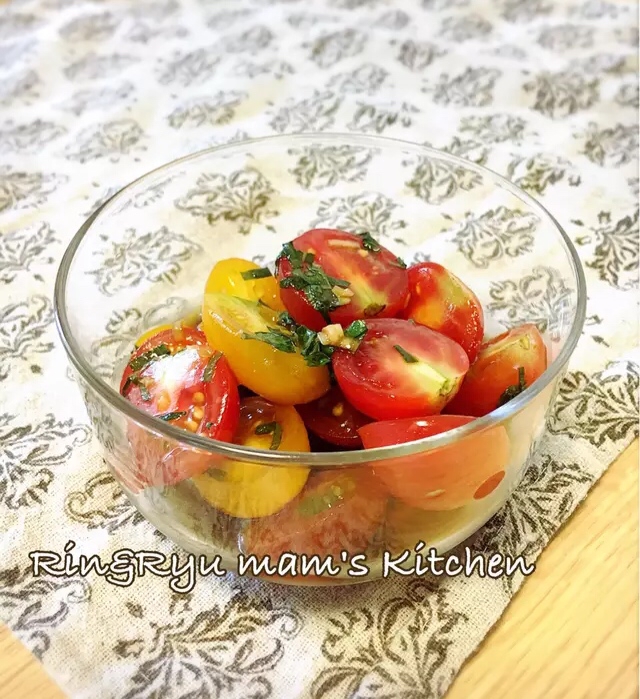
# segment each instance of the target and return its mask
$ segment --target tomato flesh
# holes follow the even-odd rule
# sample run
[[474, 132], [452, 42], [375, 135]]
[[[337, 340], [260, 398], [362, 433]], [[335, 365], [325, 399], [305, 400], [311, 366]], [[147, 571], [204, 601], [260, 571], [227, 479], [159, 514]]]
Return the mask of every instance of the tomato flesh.
[[499, 335], [481, 346], [476, 359], [470, 368], [456, 396], [446, 407], [447, 413], [480, 417], [491, 412], [529, 386], [547, 369], [547, 350], [543, 339], [535, 324], [525, 324]]
[[[132, 355], [122, 376], [120, 392], [138, 408], [188, 431], [221, 441], [231, 441], [237, 426], [239, 417], [239, 400], [237, 383], [225, 357], [208, 346], [204, 334], [193, 328], [176, 326], [146, 339]], [[207, 469], [214, 457], [183, 447], [171, 445], [136, 425], [129, 427], [129, 440], [135, 456], [135, 476], [130, 483], [137, 490], [149, 486], [166, 486], [175, 484]]]
[[[301, 491], [307, 481], [309, 469], [302, 466], [286, 467], [227, 460], [222, 464], [192, 479], [202, 495], [208, 502], [226, 513], [236, 517], [249, 518], [263, 517], [274, 514], [283, 507]], [[246, 447], [269, 450], [308, 452], [310, 448], [306, 430], [302, 421], [293, 407], [272, 404], [260, 397], [252, 397], [243, 400], [240, 409], [240, 423], [233, 442]]]
[[[411, 507], [437, 511], [457, 509], [475, 500], [483, 499], [496, 489], [504, 477], [510, 453], [510, 444], [506, 430], [501, 425], [456, 441], [452, 444], [434, 450], [379, 463], [374, 466], [374, 471], [389, 493]], [[362, 427], [359, 431], [365, 448], [369, 449], [401, 444], [422, 439], [471, 423], [475, 418], [467, 416], [437, 415], [414, 419], [393, 420], [373, 423]]]
[[484, 335], [484, 318], [482, 306], [473, 292], [457, 277], [441, 265], [431, 262], [426, 262], [409, 267], [410, 300], [405, 312], [404, 317], [437, 331], [457, 342], [466, 351], [470, 362], [474, 361]]
[[358, 411], [347, 401], [338, 386], [334, 386], [326, 395], [310, 403], [298, 406], [298, 411], [308, 430], [324, 441], [345, 449], [357, 449], [362, 447], [362, 442], [357, 430], [372, 420]]
[[[380, 318], [394, 317], [404, 309], [409, 298], [408, 271], [395, 255], [370, 238], [334, 229], [313, 229], [295, 239], [291, 244], [296, 251], [313, 255], [313, 262], [303, 261], [298, 264], [290, 257], [281, 255], [277, 261], [276, 269], [281, 288], [282, 301], [295, 321], [315, 331], [320, 331], [327, 323], [337, 323], [345, 326], [358, 319], [374, 317]], [[316, 286], [314, 290], [289, 286], [306, 273], [318, 269], [326, 275], [347, 285], [343, 288], [339, 287], [336, 292], [341, 304], [336, 307], [321, 309]], [[314, 278], [320, 283], [321, 276], [316, 274]]]
[[268, 555], [272, 563], [276, 563], [279, 556], [288, 552], [297, 554], [339, 557], [342, 551], [346, 551], [351, 555], [365, 551], [384, 519], [387, 495], [380, 483], [367, 468], [351, 468], [328, 472], [312, 472], [303, 492], [275, 516], [254, 521], [249, 524], [243, 535], [242, 549], [247, 554], [254, 554], [258, 559]]
[[463, 349], [451, 339], [435, 331], [407, 320], [395, 319], [375, 319], [367, 322], [367, 331], [355, 353], [339, 348], [333, 353], [332, 362], [337, 381], [347, 400], [358, 410], [376, 420], [380, 420], [436, 414], [441, 411], [456, 393], [469, 367], [468, 357]]

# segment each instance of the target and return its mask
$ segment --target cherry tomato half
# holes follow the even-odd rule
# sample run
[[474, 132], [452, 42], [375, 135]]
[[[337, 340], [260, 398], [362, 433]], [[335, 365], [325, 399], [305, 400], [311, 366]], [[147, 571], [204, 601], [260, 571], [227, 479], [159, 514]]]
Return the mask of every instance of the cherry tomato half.
[[326, 472], [313, 472], [301, 494], [276, 515], [251, 522], [243, 534], [242, 550], [249, 555], [253, 554], [258, 558], [269, 556], [272, 563], [276, 563], [279, 556], [288, 552], [300, 555], [324, 557], [330, 555], [338, 558], [343, 550], [352, 555], [364, 552], [383, 522], [387, 496], [381, 485], [368, 468], [352, 468]]
[[481, 346], [476, 359], [470, 368], [457, 395], [446, 407], [447, 413], [480, 417], [493, 411], [531, 385], [547, 369], [547, 351], [543, 338], [534, 324], [525, 324], [501, 334]]
[[443, 266], [433, 262], [425, 262], [409, 267], [410, 302], [403, 316], [445, 335], [460, 344], [467, 353], [470, 363], [474, 360], [484, 335], [484, 318], [482, 306], [473, 292], [459, 279]]
[[326, 366], [309, 367], [297, 348], [292, 347], [292, 334], [277, 324], [279, 313], [259, 303], [222, 294], [206, 294], [204, 298], [203, 315], [203, 327], [209, 342], [224, 353], [239, 383], [272, 402], [285, 405], [299, 404], [315, 400], [328, 391], [330, 387], [328, 370]]
[[[500, 425], [434, 450], [375, 464], [374, 471], [391, 494], [408, 505], [426, 510], [451, 510], [485, 497], [496, 489], [504, 477], [510, 451], [510, 444], [506, 430]], [[473, 421], [473, 417], [447, 415], [438, 415], [415, 419], [394, 420], [372, 423], [361, 428], [359, 432], [366, 449], [395, 445], [415, 441], [465, 425]]]
[[339, 348], [333, 353], [332, 362], [337, 381], [348, 401], [362, 413], [378, 420], [420, 416], [438, 413], [456, 393], [469, 366], [468, 356], [459, 345], [444, 335], [410, 321], [398, 319], [375, 319], [367, 322], [367, 331], [355, 353]]
[[[307, 481], [309, 470], [301, 466], [290, 467], [274, 466], [227, 460], [224, 464], [192, 479], [194, 483], [204, 498], [211, 504], [230, 515], [245, 518], [263, 517], [274, 514], [283, 507], [301, 491]], [[304, 424], [293, 407], [274, 405], [259, 397], [251, 397], [242, 401], [240, 409], [240, 423], [234, 440], [236, 444], [258, 449], [288, 451], [309, 452], [309, 442]]]
[[373, 238], [331, 229], [315, 229], [304, 233], [284, 248], [276, 263], [277, 276], [280, 281], [282, 301], [295, 321], [315, 331], [319, 331], [330, 322], [346, 326], [356, 319], [393, 317], [404, 309], [409, 297], [408, 274], [404, 264], [392, 253], [378, 244]]
[[362, 447], [362, 442], [357, 430], [372, 420], [356, 410], [346, 399], [338, 386], [334, 386], [329, 392], [317, 400], [307, 404], [298, 406], [298, 411], [308, 430], [326, 442], [345, 449], [357, 449]]
[[262, 268], [250, 261], [237, 258], [230, 258], [218, 262], [211, 271], [205, 286], [205, 294], [212, 293], [222, 293], [252, 301], [263, 303], [274, 310], [283, 311], [286, 310], [280, 298], [280, 291], [278, 282], [268, 269]]
[[[231, 441], [239, 420], [239, 400], [237, 383], [225, 357], [208, 346], [204, 334], [191, 327], [173, 327], [145, 340], [133, 353], [122, 376], [120, 392], [138, 408], [176, 426], [216, 440]], [[136, 458], [136, 476], [142, 487], [150, 485], [172, 485], [207, 469], [212, 461], [208, 456], [183, 447], [172, 447], [163, 440], [132, 424], [129, 430], [129, 439]]]

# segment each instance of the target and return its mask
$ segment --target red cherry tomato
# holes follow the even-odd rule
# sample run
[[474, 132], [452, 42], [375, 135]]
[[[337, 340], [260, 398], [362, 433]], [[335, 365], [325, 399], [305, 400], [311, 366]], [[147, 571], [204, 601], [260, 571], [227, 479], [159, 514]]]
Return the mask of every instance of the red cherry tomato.
[[[163, 331], [145, 341], [132, 355], [122, 377], [120, 392], [138, 408], [176, 426], [213, 439], [224, 441], [232, 441], [239, 419], [239, 399], [237, 383], [225, 357], [208, 346], [204, 334], [194, 328], [178, 327]], [[178, 445], [173, 446], [135, 425], [130, 425], [129, 438], [136, 460], [134, 478], [127, 481], [138, 490], [150, 485], [172, 485], [208, 469], [211, 465], [213, 457]]]
[[361, 413], [348, 403], [338, 386], [334, 386], [330, 391], [318, 400], [296, 407], [308, 430], [324, 441], [339, 447], [347, 449], [357, 449], [362, 447], [362, 442], [358, 432], [359, 428], [369, 423], [371, 419]]
[[525, 324], [501, 334], [481, 346], [476, 359], [470, 368], [456, 396], [446, 407], [447, 413], [480, 417], [493, 411], [532, 384], [547, 369], [547, 351], [543, 338], [534, 324]]
[[410, 302], [403, 316], [445, 335], [460, 344], [467, 353], [470, 363], [474, 360], [484, 335], [484, 318], [482, 306], [473, 292], [459, 279], [443, 266], [433, 262], [424, 262], [409, 268]]
[[336, 379], [346, 398], [356, 409], [377, 420], [437, 414], [456, 393], [469, 366], [468, 356], [459, 345], [444, 335], [410, 321], [397, 319], [377, 319], [367, 322], [367, 331], [356, 352], [338, 348], [333, 354], [332, 361]]
[[277, 261], [276, 269], [281, 288], [281, 299], [295, 321], [317, 332], [329, 323], [338, 323], [345, 326], [358, 319], [394, 317], [404, 309], [409, 297], [408, 273], [403, 263], [392, 253], [378, 244], [373, 238], [331, 229], [315, 229], [305, 233], [286, 246]]
[[[390, 460], [375, 465], [374, 471], [390, 494], [410, 506], [428, 510], [452, 510], [487, 496], [496, 489], [504, 477], [510, 451], [509, 438], [503, 426], [497, 426], [457, 441], [433, 451]], [[359, 429], [365, 449], [382, 447], [420, 440], [467, 424], [476, 418], [465, 416], [437, 415], [416, 419], [406, 419], [372, 423]]]
[[331, 554], [339, 565], [341, 551], [346, 551], [351, 555], [364, 552], [383, 522], [387, 499], [387, 495], [382, 486], [368, 468], [362, 467], [312, 473], [301, 494], [273, 516], [252, 520], [243, 534], [242, 550], [248, 555], [253, 554], [259, 559], [269, 555], [272, 564], [276, 564], [278, 557], [285, 553], [310, 556], [317, 555], [323, 558]]

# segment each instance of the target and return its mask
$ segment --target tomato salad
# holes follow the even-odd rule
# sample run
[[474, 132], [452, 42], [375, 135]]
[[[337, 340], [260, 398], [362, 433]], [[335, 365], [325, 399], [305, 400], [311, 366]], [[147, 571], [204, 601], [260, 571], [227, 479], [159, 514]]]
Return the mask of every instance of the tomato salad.
[[[136, 344], [121, 380], [120, 392], [138, 408], [166, 422], [204, 437], [254, 448], [295, 452], [368, 449], [410, 442], [460, 427], [499, 408], [533, 383], [547, 368], [546, 346], [535, 324], [524, 324], [493, 338], [485, 338], [483, 309], [476, 295], [453, 272], [432, 261], [409, 266], [371, 236], [330, 229], [313, 229], [284, 245], [272, 270], [242, 259], [226, 259], [216, 264], [206, 281], [200, 316], [148, 331]], [[509, 442], [505, 428], [498, 426], [434, 452], [355, 468], [318, 471], [302, 466], [273, 467], [209, 455], [171, 443], [133, 426], [129, 433], [136, 465], [124, 482], [135, 492], [151, 486], [170, 487], [188, 480], [206, 503], [227, 516], [243, 520], [242, 546], [245, 551], [277, 556], [281, 552], [316, 554], [364, 550], [381, 528], [389, 500], [426, 511], [452, 510], [491, 494], [503, 478], [509, 457]]]

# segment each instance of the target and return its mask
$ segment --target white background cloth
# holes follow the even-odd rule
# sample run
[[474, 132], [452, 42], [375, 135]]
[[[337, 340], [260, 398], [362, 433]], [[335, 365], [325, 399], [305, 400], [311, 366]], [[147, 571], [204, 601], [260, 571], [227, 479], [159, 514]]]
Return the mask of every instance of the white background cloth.
[[[634, 2], [523, 0], [419, 0], [211, 1], [181, 0], [92, 2], [33, 0], [0, 7], [0, 527], [0, 616], [40, 659], [65, 692], [83, 699], [233, 697], [343, 699], [440, 696], [505, 607], [523, 580], [464, 578], [384, 581], [352, 589], [290, 590], [234, 578], [201, 580], [189, 596], [171, 594], [165, 579], [146, 576], [127, 588], [113, 586], [97, 575], [32, 578], [28, 551], [61, 551], [69, 539], [77, 542], [74, 553], [99, 554], [106, 561], [116, 549], [175, 551], [128, 504], [102, 463], [91, 440], [86, 414], [54, 331], [51, 297], [54, 275], [65, 246], [96, 203], [137, 176], [187, 152], [247, 136], [313, 130], [358, 131], [429, 143], [494, 167], [541, 199], [575, 241], [586, 271], [589, 291], [587, 322], [546, 437], [517, 493], [479, 535], [483, 547], [534, 560], [608, 465], [637, 434], [637, 360], [638, 172], [637, 8]], [[518, 303], [538, 303], [525, 295]]]

